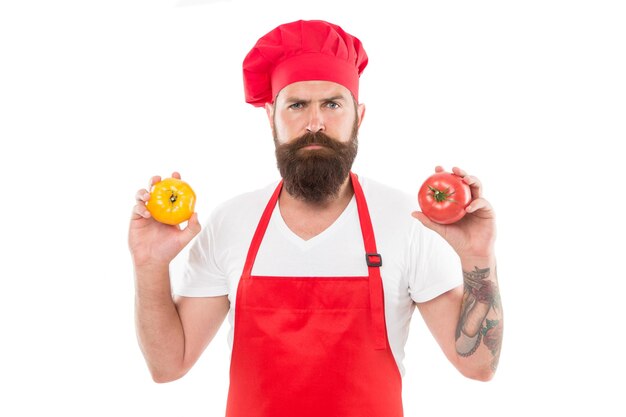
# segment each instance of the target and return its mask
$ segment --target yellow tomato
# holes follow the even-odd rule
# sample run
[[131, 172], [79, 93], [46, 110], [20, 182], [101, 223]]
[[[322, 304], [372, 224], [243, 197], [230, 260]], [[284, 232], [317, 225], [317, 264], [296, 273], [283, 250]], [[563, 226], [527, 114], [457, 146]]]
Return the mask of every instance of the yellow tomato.
[[196, 197], [192, 188], [185, 182], [179, 179], [173, 178], [167, 178], [153, 185], [149, 199], [146, 204], [147, 209], [155, 220], [170, 225], [176, 225], [189, 219], [194, 211]]

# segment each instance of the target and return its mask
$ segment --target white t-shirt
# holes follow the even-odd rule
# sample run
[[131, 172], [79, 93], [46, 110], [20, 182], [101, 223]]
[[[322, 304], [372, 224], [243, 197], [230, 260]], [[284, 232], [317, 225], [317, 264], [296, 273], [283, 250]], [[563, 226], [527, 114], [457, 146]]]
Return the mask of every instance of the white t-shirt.
[[[416, 198], [366, 178], [359, 177], [369, 209], [378, 250], [382, 258], [381, 274], [384, 291], [386, 320], [389, 342], [401, 375], [404, 375], [403, 359], [410, 321], [416, 302], [427, 301], [461, 284], [462, 276], [460, 260], [448, 243], [411, 216], [411, 212], [418, 208]], [[230, 302], [229, 321], [231, 326], [228, 338], [229, 345], [232, 350], [236, 293], [249, 247], [262, 213], [278, 183], [274, 183], [260, 190], [241, 195], [218, 206], [192, 245], [182, 278], [174, 283], [174, 292], [180, 296], [199, 297], [228, 295]], [[305, 241], [296, 235], [288, 228], [280, 214], [279, 205], [275, 208], [254, 264], [252, 275], [263, 276], [368, 276], [364, 253], [364, 245], [354, 196], [339, 218], [327, 229], [313, 238]]]

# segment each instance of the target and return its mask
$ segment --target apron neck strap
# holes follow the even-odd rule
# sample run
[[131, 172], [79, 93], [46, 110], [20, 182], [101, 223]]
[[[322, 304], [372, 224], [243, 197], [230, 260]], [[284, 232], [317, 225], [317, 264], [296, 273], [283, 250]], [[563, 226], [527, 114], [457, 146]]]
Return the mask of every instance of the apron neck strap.
[[265, 233], [274, 209], [276, 205], [283, 186], [283, 181], [281, 180], [272, 195], [265, 209], [257, 226], [256, 230], [249, 248], [243, 271], [242, 278], [246, 279], [250, 277], [255, 260], [261, 243]]

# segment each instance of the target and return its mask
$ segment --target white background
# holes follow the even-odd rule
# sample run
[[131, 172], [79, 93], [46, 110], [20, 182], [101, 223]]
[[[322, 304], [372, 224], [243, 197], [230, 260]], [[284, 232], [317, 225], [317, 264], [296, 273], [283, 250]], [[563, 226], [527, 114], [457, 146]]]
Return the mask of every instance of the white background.
[[240, 61], [258, 38], [279, 24], [303, 18], [330, 20], [361, 39], [371, 60], [361, 79], [361, 101], [368, 105], [354, 171], [413, 193], [436, 165], [457, 165], [478, 176], [498, 216], [498, 270], [507, 326], [498, 374], [489, 384], [464, 379], [448, 364], [416, 314], [407, 348], [404, 394], [406, 415], [566, 415], [573, 412], [606, 416], [623, 415], [624, 335], [624, 156], [617, 149], [626, 138], [626, 14], [621, 1], [452, 1], [412, 2], [221, 0], [8, 1], [0, 4], [0, 169], [1, 186], [0, 416], [64, 415], [69, 416], [222, 416], [224, 411], [228, 381], [227, 322], [190, 374], [178, 381], [160, 386], [152, 382], [136, 342], [133, 319], [133, 275], [125, 236], [136, 189], [146, 186], [150, 176], [179, 170], [200, 197], [196, 209], [204, 220], [216, 203], [277, 179], [271, 136], [264, 112], [243, 102]]

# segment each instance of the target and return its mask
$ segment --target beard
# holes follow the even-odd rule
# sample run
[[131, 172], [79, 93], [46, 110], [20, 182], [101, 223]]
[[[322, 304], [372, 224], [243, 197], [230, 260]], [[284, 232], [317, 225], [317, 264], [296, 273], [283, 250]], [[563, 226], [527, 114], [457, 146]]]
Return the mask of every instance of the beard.
[[[282, 177], [285, 189], [291, 195], [296, 198], [310, 203], [319, 204], [338, 196], [342, 186], [348, 177], [358, 149], [358, 122], [355, 121], [350, 139], [347, 143], [341, 142], [321, 132], [309, 132], [287, 143], [279, 144], [274, 130], [274, 137], [276, 149], [277, 166]], [[302, 149], [310, 145], [320, 145], [320, 149]]]

